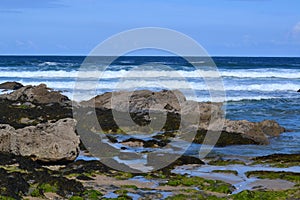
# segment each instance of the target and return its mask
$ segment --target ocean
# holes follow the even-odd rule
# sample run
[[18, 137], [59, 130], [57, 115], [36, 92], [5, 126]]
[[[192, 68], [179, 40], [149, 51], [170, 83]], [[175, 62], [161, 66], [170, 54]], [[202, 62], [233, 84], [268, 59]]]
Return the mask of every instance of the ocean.
[[[219, 71], [223, 81], [226, 97], [224, 104], [226, 111], [226, 118], [235, 120], [244, 119], [251, 121], [260, 121], [266, 119], [275, 120], [289, 131], [276, 138], [270, 138], [271, 144], [266, 146], [248, 145], [238, 145], [219, 148], [214, 148], [212, 154], [230, 155], [257, 156], [278, 153], [300, 153], [300, 93], [296, 93], [300, 86], [300, 58], [272, 57], [212, 57]], [[61, 91], [70, 98], [79, 101], [88, 99], [97, 94], [120, 89], [120, 82], [126, 77], [125, 84], [121, 85], [128, 90], [136, 89], [138, 84], [140, 89], [160, 90], [164, 87], [156, 83], [158, 77], [161, 83], [168, 83], [168, 89], [176, 89], [185, 90], [188, 84], [195, 92], [195, 96], [187, 96], [187, 98], [199, 101], [210, 101], [209, 92], [202, 77], [198, 77], [201, 70], [209, 77], [209, 69], [205, 65], [206, 60], [197, 59], [192, 63], [187, 63], [184, 59], [177, 57], [155, 57], [131, 56], [119, 58], [109, 65], [98, 81], [99, 85], [95, 86], [95, 82], [87, 79], [82, 88], [78, 88], [82, 94], [73, 98], [73, 91], [81, 65], [85, 58], [80, 56], [0, 56], [0, 82], [16, 81], [26, 85], [36, 85], [44, 82], [48, 87]], [[189, 150], [189, 154], [197, 154], [198, 147], [195, 143]], [[104, 58], [97, 65], [106, 66], [109, 59]], [[141, 66], [147, 67], [148, 71], [131, 71]], [[177, 78], [173, 76], [171, 81], [168, 77], [173, 71], [181, 75]], [[86, 70], [85, 75], [94, 72]], [[197, 70], [191, 65], [198, 65]]]

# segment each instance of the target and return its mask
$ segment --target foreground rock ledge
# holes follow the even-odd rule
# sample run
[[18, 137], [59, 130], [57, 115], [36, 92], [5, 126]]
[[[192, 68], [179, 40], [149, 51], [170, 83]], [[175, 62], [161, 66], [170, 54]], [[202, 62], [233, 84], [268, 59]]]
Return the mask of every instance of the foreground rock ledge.
[[0, 152], [5, 152], [23, 156], [30, 157], [35, 160], [45, 162], [63, 162], [74, 161], [78, 155], [79, 151], [79, 147], [80, 141], [78, 137], [75, 132], [76, 121], [73, 119], [67, 118], [65, 119], [61, 119], [54, 123], [50, 122], [38, 124], [37, 126], [30, 126], [20, 129], [16, 129], [7, 124], [0, 124]]

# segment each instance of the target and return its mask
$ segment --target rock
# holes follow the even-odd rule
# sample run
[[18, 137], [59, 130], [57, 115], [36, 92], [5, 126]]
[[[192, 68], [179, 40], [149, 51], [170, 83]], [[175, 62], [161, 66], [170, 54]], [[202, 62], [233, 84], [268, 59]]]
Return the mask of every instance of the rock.
[[223, 128], [224, 132], [225, 132], [237, 135], [237, 134], [241, 136], [241, 140], [244, 139], [252, 140], [254, 144], [269, 144], [268, 138], [267, 138], [262, 129], [259, 125], [258, 123], [250, 122], [246, 120], [242, 120], [234, 121], [226, 120], [225, 125]]
[[268, 136], [276, 136], [276, 137], [280, 135], [281, 133], [286, 131], [285, 128], [281, 127], [276, 121], [272, 120], [265, 120], [261, 122], [260, 122], [257, 124], [259, 128], [261, 128], [263, 133]]
[[[119, 128], [114, 125], [108, 126], [106, 122], [111, 122], [117, 120], [122, 120], [122, 124], [128, 125], [129, 128], [138, 132], [143, 132], [146, 130], [134, 129], [130, 123], [131, 121], [125, 119], [131, 118], [140, 128], [150, 124], [154, 118], [158, 124], [165, 121], [164, 130], [175, 130], [179, 129], [181, 121], [181, 116], [183, 116], [184, 120], [188, 125], [193, 119], [193, 123], [198, 123], [199, 119], [206, 122], [210, 120], [212, 116], [223, 116], [222, 105], [221, 103], [200, 103], [193, 101], [188, 101], [179, 90], [164, 90], [157, 92], [146, 90], [140, 90], [132, 93], [127, 91], [113, 92], [115, 93], [108, 92], [91, 99], [92, 100], [80, 102], [83, 107], [95, 107], [98, 120], [102, 128], [106, 131], [110, 127], [114, 131]], [[112, 105], [112, 97], [115, 102]], [[130, 116], [127, 115], [129, 111]], [[81, 113], [87, 113], [86, 111]]]
[[71, 161], [75, 160], [78, 155], [79, 151], [79, 138], [75, 132], [75, 127], [76, 123], [74, 119], [66, 118], [53, 123], [51, 122], [43, 123], [36, 126], [30, 126], [20, 129], [16, 129], [6, 124], [0, 124], [0, 152], [6, 152], [18, 155], [31, 157], [32, 159], [44, 162], [64, 162]]
[[42, 104], [58, 103], [61, 104], [70, 104], [71, 102], [68, 98], [57, 91], [52, 91], [54, 90], [47, 88], [46, 84], [41, 84], [37, 86], [32, 86], [30, 85], [19, 88], [21, 89], [16, 90], [13, 92], [8, 94], [4, 94], [0, 95], [1, 100], [2, 99], [6, 99], [11, 101], [28, 102]]
[[[185, 97], [180, 91], [176, 90], [163, 90], [158, 92], [154, 92], [149, 90], [140, 90], [132, 92], [125, 91], [115, 92], [108, 92], [91, 99], [92, 100], [82, 102], [81, 105], [90, 106], [100, 107], [109, 109], [113, 109], [117, 111], [124, 112], [128, 112], [128, 101], [129, 103], [129, 112], [134, 113], [145, 112], [149, 112], [150, 108], [153, 110], [161, 111], [163, 109], [170, 111], [180, 111], [181, 107], [180, 108], [180, 103], [186, 101]], [[112, 96], [115, 103], [111, 104], [112, 100]]]
[[[214, 103], [198, 102], [185, 99], [184, 95], [178, 90], [153, 92], [148, 90], [142, 90], [133, 92], [123, 91], [112, 93], [109, 92], [98, 96], [88, 101], [81, 102], [82, 107], [96, 107], [96, 115], [100, 125], [104, 131], [113, 132], [120, 130], [115, 122], [116, 116], [123, 120], [130, 117], [140, 128], [133, 131], [145, 133], [150, 133], [140, 127], [150, 124], [153, 118], [149, 113], [151, 112], [166, 113], [166, 121], [161, 131], [168, 133], [165, 131], [178, 131], [180, 126], [187, 130], [198, 130], [194, 142], [199, 143], [203, 143], [205, 137], [208, 130], [214, 133], [218, 130], [222, 131], [220, 137], [216, 145], [221, 146], [240, 144], [269, 144], [268, 136], [280, 136], [278, 135], [286, 130], [276, 122], [271, 120], [267, 120], [260, 122], [251, 122], [244, 120], [239, 120], [235, 121], [229, 120], [224, 120], [224, 113], [222, 109], [222, 103]], [[131, 141], [125, 145], [132, 146], [141, 146], [145, 144], [140, 141]], [[214, 144], [213, 137], [207, 140], [208, 144]], [[164, 137], [164, 134], [161, 138], [175, 137], [175, 135]], [[116, 102], [112, 104], [112, 97]], [[129, 110], [130, 116], [126, 115]], [[223, 126], [222, 130], [219, 126]]]
[[300, 88], [299, 90], [296, 92], [300, 92]]
[[[224, 126], [219, 139], [216, 145], [219, 146], [223, 146], [241, 144], [257, 144], [264, 145], [269, 144], [268, 136], [278, 136], [286, 130], [276, 122], [272, 120], [265, 120], [261, 122], [250, 122], [246, 120], [235, 120], [237, 121], [229, 120], [225, 120]], [[198, 143], [202, 143], [206, 134], [207, 130], [207, 125], [205, 125], [198, 133], [194, 141], [194, 142]]]
[[[22, 176], [20, 173], [7, 173], [4, 169], [0, 168], [0, 177], [1, 183], [0, 181], [1, 193], [1, 197], [2, 195], [4, 196], [11, 197], [10, 199], [21, 199], [21, 196], [19, 195], [25, 195], [28, 191], [30, 186]], [[10, 198], [2, 198], [4, 199], [8, 199]]]
[[256, 164], [263, 164], [268, 163], [269, 166], [276, 167], [284, 167], [299, 166], [300, 160], [300, 154], [298, 153], [294, 154], [274, 154], [265, 156], [257, 157], [256, 157], [251, 160], [255, 161]]
[[23, 124], [30, 124], [34, 123], [34, 120], [30, 119], [26, 117], [23, 117], [20, 119], [20, 123]]
[[26, 102], [21, 105], [25, 108], [33, 108], [37, 106], [35, 105], [30, 102]]
[[43, 123], [49, 121], [49, 120], [56, 121], [60, 119], [67, 118], [73, 118], [72, 109], [70, 106], [66, 106], [56, 103], [50, 106], [46, 106], [46, 104], [35, 104], [28, 102], [21, 103], [0, 98], [0, 108], [1, 112], [0, 119], [0, 124], [8, 124], [16, 128], [23, 128], [26, 126], [35, 125], [39, 123]]
[[150, 148], [148, 147], [153, 148], [164, 147], [167, 143], [164, 141], [160, 141], [155, 139], [145, 140], [140, 139], [136, 138], [130, 138], [126, 140], [121, 142], [121, 144], [126, 145], [124, 146], [135, 147], [141, 147]]
[[[63, 175], [59, 169], [55, 170], [50, 170], [48, 165], [43, 167], [42, 163], [32, 161], [32, 160], [27, 157], [17, 156], [12, 154], [2, 153], [0, 152], [0, 195], [0, 199], [17, 199], [17, 200], [29, 198], [38, 199], [44, 199], [51, 189], [52, 195], [59, 195], [57, 199], [68, 199], [72, 196], [84, 195], [83, 194], [85, 190], [83, 184], [76, 180], [71, 180]], [[47, 186], [47, 191], [45, 191], [45, 186]]]
[[[190, 110], [195, 110], [197, 107], [201, 114], [201, 119], [205, 120], [209, 120], [212, 115], [223, 115], [222, 107], [222, 103], [201, 103], [193, 101], [187, 100], [186, 99], [183, 93], [178, 90], [164, 90], [156, 92], [151, 91], [147, 90], [139, 90], [132, 92], [125, 91], [115, 92], [108, 92], [86, 101], [81, 102], [81, 105], [86, 106], [94, 106], [97, 108], [101, 108], [112, 109], [120, 112], [141, 113], [149, 113], [149, 110], [153, 111], [179, 113], [182, 109], [182, 114], [185, 114], [185, 112], [190, 112]], [[115, 102], [112, 106], [112, 95]], [[183, 111], [182, 108], [187, 108]]]
[[5, 82], [0, 84], [0, 89], [11, 90], [16, 90], [21, 88], [24, 86], [20, 83], [16, 82]]

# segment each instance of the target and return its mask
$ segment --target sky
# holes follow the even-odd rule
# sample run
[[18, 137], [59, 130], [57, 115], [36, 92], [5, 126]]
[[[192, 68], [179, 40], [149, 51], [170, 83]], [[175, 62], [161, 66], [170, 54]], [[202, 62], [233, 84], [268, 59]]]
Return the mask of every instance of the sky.
[[205, 48], [209, 55], [218, 56], [300, 56], [300, 0], [294, 0], [176, 0], [45, 0], [0, 0], [0, 7], [0, 55], [88, 55], [91, 50], [100, 43], [111, 36], [120, 32], [135, 28], [150, 27], [159, 27], [172, 29], [183, 33], [194, 39]]

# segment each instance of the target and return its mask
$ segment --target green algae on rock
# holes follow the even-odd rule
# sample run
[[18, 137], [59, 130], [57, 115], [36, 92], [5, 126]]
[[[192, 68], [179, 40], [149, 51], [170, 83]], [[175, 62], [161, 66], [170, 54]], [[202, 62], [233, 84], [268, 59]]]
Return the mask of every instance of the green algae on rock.
[[283, 167], [299, 166], [300, 160], [300, 154], [272, 154], [272, 155], [257, 157], [253, 159], [253, 164], [267, 164], [273, 167]]

